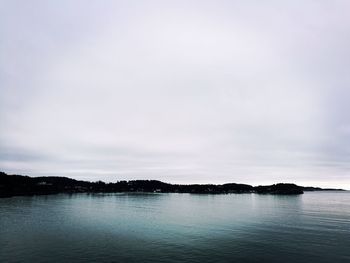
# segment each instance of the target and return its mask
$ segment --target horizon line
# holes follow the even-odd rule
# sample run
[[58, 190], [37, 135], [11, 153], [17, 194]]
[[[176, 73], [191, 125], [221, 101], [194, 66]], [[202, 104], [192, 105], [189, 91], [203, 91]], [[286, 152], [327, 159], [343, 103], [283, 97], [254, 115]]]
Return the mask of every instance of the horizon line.
[[280, 184], [293, 184], [302, 187], [308, 187], [324, 189], [330, 189], [346, 191], [350, 191], [350, 189], [329, 187], [323, 188], [325, 187], [306, 185], [302, 185], [295, 182], [281, 182], [266, 184], [259, 184], [257, 185], [245, 183], [230, 182], [220, 183], [172, 183], [157, 179], [133, 179], [125, 180], [127, 179], [118, 180], [115, 182], [99, 180], [94, 181], [77, 179], [65, 176], [35, 176], [19, 174], [9, 174], [3, 171], [0, 171], [0, 173], [3, 173], [9, 175], [27, 176], [31, 178], [50, 177], [57, 177], [66, 178], [78, 181], [82, 181], [91, 183], [102, 182], [106, 184], [112, 183], [117, 183], [123, 181], [156, 181], [172, 185], [214, 185], [219, 186], [217, 185], [234, 184], [239, 184], [253, 186], [251, 187], [266, 186]]

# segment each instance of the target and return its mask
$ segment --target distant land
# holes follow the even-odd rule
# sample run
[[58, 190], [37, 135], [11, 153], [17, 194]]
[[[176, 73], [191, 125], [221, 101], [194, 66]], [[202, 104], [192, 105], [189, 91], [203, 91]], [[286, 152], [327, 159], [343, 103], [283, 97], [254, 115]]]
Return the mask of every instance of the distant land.
[[183, 193], [204, 194], [217, 194], [240, 193], [274, 194], [289, 195], [302, 194], [306, 191], [345, 191], [341, 189], [324, 189], [317, 187], [304, 187], [289, 183], [281, 183], [264, 186], [253, 186], [245, 184], [230, 183], [218, 185], [212, 184], [192, 184], [186, 185], [165, 183], [157, 180], [142, 180], [120, 181], [113, 183], [105, 183], [101, 181], [93, 182], [81, 181], [65, 177], [33, 177], [18, 175], [9, 175], [0, 171], [0, 197], [6, 197], [28, 195], [40, 195], [64, 193], [106, 193], [129, 192]]

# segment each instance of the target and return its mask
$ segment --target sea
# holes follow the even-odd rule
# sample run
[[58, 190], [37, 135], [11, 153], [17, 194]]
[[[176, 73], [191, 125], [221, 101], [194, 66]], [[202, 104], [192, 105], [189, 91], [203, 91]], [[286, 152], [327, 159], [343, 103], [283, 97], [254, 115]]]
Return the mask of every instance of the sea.
[[247, 194], [203, 194], [147, 193], [83, 194], [64, 194], [40, 196], [26, 196], [6, 198], [0, 198], [0, 262], [171, 262], [280, 262], [284, 263], [311, 262], [350, 262], [350, 192], [308, 192], [295, 196]]

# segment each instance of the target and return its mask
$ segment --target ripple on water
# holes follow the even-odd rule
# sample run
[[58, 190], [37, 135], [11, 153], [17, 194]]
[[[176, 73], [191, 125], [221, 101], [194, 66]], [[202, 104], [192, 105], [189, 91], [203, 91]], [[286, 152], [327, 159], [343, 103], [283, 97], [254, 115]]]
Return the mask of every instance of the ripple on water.
[[350, 193], [344, 192], [323, 193], [318, 191], [298, 196], [279, 196], [250, 194], [214, 195], [170, 194], [124, 194], [90, 195], [84, 194], [5, 198], [0, 200], [0, 262], [183, 262], [259, 262], [263, 261], [278, 262], [282, 259], [286, 262], [350, 262]]

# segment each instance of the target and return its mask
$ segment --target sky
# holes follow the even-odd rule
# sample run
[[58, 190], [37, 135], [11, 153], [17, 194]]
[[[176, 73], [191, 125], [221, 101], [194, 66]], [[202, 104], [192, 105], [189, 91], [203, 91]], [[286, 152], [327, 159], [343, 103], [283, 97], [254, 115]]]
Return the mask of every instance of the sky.
[[50, 1], [0, 0], [0, 170], [12, 174], [23, 174], [33, 176], [65, 176], [82, 180], [114, 182], [121, 180], [142, 179], [154, 179], [174, 183], [216, 183], [235, 182], [255, 185], [288, 182], [312, 186], [350, 188], [350, 2], [346, 0], [241, 1], [203, 0], [92, 1], [82, 0]]

